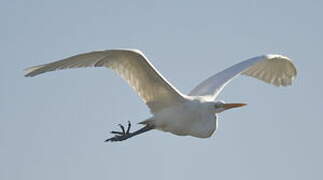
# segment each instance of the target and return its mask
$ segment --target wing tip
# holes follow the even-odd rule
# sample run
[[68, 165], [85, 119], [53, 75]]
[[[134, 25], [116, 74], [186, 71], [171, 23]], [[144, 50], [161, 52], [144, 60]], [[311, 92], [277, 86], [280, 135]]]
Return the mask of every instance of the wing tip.
[[[284, 66], [284, 70], [283, 74], [280, 74], [279, 77], [275, 77], [268, 79], [264, 79], [264, 77], [258, 73], [254, 74], [249, 74], [243, 73], [241, 74], [252, 76], [267, 83], [271, 84], [277, 87], [284, 87], [291, 86], [296, 78], [297, 74], [297, 70], [293, 62], [289, 57], [277, 54], [267, 54], [259, 56], [253, 58], [261, 61], [260, 62], [270, 61], [274, 62], [281, 63], [280, 66]], [[262, 77], [255, 77], [259, 75]]]
[[32, 77], [37, 75], [38, 74], [40, 73], [35, 72], [42, 67], [44, 66], [42, 65], [38, 65], [40, 66], [34, 66], [24, 69], [24, 76], [27, 77]]
[[[275, 54], [268, 54], [263, 56], [265, 57], [263, 58], [270, 59], [275, 59], [282, 60], [286, 61], [289, 65], [291, 69], [291, 73], [290, 75], [291, 81], [295, 81], [294, 80], [297, 75], [297, 70], [294, 63], [293, 63], [292, 59], [286, 56]], [[290, 86], [292, 84], [291, 82]]]

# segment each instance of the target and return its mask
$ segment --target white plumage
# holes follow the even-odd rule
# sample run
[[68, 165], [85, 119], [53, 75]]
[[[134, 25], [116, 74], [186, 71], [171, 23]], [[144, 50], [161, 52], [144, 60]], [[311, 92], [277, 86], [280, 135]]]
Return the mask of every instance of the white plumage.
[[194, 96], [203, 96], [211, 101], [215, 99], [219, 94], [227, 83], [228, 83], [235, 77], [240, 74], [241, 74], [253, 77], [276, 86], [287, 86], [291, 84], [297, 73], [295, 66], [293, 64], [289, 58], [279, 55], [265, 55], [261, 56], [258, 56], [244, 61], [234, 65], [210, 77], [206, 80], [201, 83], [190, 92], [189, 95]]
[[97, 51], [73, 56], [62, 60], [47, 64], [36, 66], [26, 69], [26, 76], [34, 76], [43, 73], [63, 69], [85, 67], [105, 67], [113, 69], [116, 72], [124, 79], [128, 82], [130, 86], [134, 89], [143, 100], [150, 108], [152, 112], [157, 112], [163, 108], [177, 104], [182, 103], [184, 99], [179, 91], [174, 88], [153, 66], [147, 59], [141, 51], [137, 50], [116, 49], [116, 50]]
[[276, 86], [286, 86], [291, 85], [297, 73], [296, 69], [292, 62], [289, 58], [279, 55], [268, 55], [258, 56], [244, 61], [230, 67], [210, 77], [201, 83], [196, 87], [187, 95], [182, 94], [165, 79], [153, 66], [140, 50], [123, 49], [117, 49], [113, 50], [97, 51], [74, 56], [55, 62], [27, 68], [25, 76], [33, 76], [47, 72], [61, 69], [85, 67], [104, 67], [111, 68], [127, 81], [129, 85], [133, 88], [148, 106], [154, 116], [140, 123], [146, 124], [158, 129], [178, 135], [189, 135], [204, 138], [211, 136], [216, 129], [217, 125], [217, 121], [216, 114], [228, 109], [245, 105], [246, 104], [226, 104], [223, 102], [214, 102], [214, 101], [225, 85], [238, 75], [241, 74], [253, 77]]

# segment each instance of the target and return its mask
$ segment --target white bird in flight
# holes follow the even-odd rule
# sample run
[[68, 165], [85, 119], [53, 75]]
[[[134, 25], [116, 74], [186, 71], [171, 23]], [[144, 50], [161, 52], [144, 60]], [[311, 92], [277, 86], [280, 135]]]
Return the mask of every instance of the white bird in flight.
[[119, 124], [121, 131], [112, 131], [113, 137], [105, 141], [122, 141], [153, 129], [156, 129], [182, 136], [192, 136], [202, 138], [208, 138], [215, 132], [218, 126], [217, 114], [229, 109], [244, 106], [244, 103], [227, 103], [215, 100], [224, 87], [235, 77], [240, 74], [253, 77], [276, 86], [286, 86], [291, 85], [298, 72], [292, 62], [289, 58], [279, 55], [263, 55], [248, 59], [232, 66], [210, 77], [196, 86], [188, 95], [182, 94], [163, 77], [144, 55], [141, 51], [133, 49], [115, 49], [85, 53], [47, 64], [27, 68], [25, 76], [35, 76], [42, 73], [63, 69], [85, 67], [103, 67], [110, 68], [118, 73], [138, 94], [150, 109], [152, 117], [140, 122], [144, 127], [134, 132], [130, 132], [131, 123], [128, 120], [128, 126], [126, 130], [123, 126]]

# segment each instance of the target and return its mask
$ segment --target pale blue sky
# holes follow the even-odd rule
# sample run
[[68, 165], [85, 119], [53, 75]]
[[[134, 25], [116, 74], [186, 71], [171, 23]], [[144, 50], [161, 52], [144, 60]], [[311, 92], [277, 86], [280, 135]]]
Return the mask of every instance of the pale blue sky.
[[[0, 4], [0, 43], [1, 53], [0, 80], [1, 84], [0, 95], [0, 180], [20, 180], [31, 179], [35, 180], [94, 179], [153, 179], [157, 180], [230, 179], [254, 180], [291, 179], [322, 179], [322, 139], [323, 135], [322, 128], [323, 86], [322, 81], [323, 1], [193, 1], [65, 1], [61, 0], [51, 1], [30, 0], [26, 1], [2, 0]], [[250, 57], [268, 53], [283, 54], [293, 59], [298, 69], [298, 76], [293, 86], [285, 88], [277, 88], [251, 78], [239, 77], [226, 87], [219, 98], [228, 102], [247, 102], [248, 106], [221, 114], [218, 133], [207, 140], [190, 137], [181, 137], [157, 131], [153, 131], [121, 143], [103, 143], [111, 135], [107, 132], [115, 130], [117, 123], [138, 122], [150, 116], [148, 109], [140, 99], [125, 82], [110, 70], [95, 68], [64, 71], [49, 73], [33, 78], [24, 78], [22, 70], [27, 67], [45, 63], [84, 52], [112, 48], [137, 48], [143, 51], [160, 72], [182, 92], [187, 93], [198, 83], [209, 76], [233, 64]]]

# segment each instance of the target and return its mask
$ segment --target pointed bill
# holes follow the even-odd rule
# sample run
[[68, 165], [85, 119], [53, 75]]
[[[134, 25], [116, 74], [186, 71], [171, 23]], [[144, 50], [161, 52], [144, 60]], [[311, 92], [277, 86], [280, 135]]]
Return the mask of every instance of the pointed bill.
[[223, 108], [227, 110], [228, 109], [240, 107], [247, 105], [248, 104], [240, 103], [227, 103], [229, 104], [225, 104], [224, 103]]

